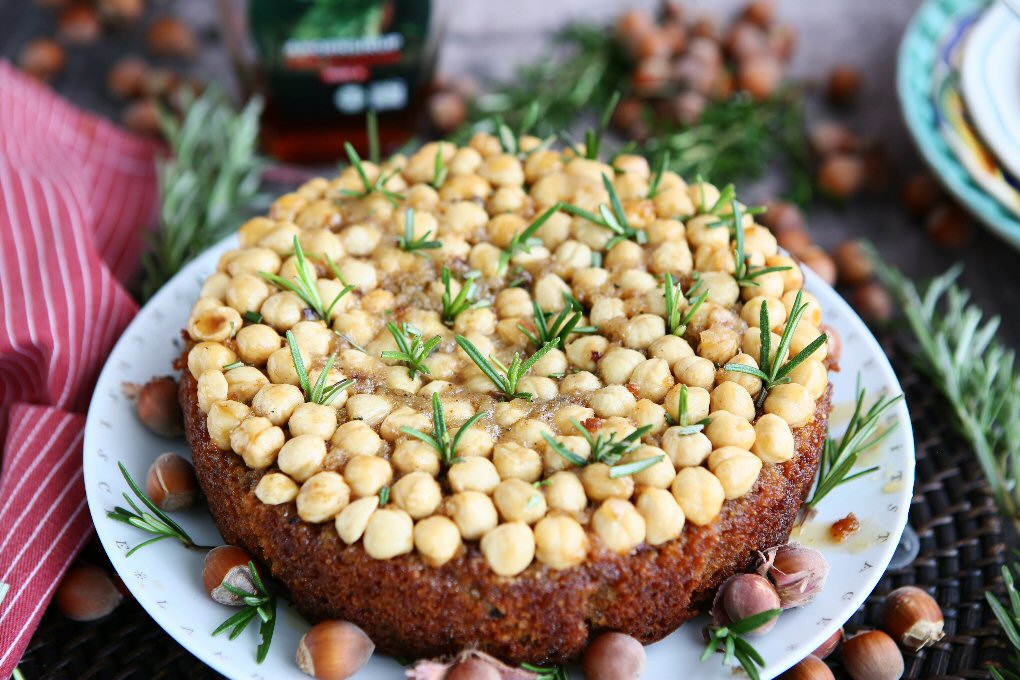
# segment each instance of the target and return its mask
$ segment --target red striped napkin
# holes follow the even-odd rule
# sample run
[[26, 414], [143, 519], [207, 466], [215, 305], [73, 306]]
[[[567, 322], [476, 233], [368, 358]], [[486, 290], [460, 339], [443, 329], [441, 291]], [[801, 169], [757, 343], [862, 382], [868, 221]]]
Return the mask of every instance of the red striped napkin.
[[131, 136], [104, 120], [83, 112], [0, 60], [0, 442], [4, 451], [0, 479], [0, 581], [11, 587], [0, 607], [0, 678], [10, 677], [62, 575], [93, 529], [84, 496], [81, 460], [84, 417], [98, 372], [118, 336], [136, 312], [136, 305], [123, 286], [137, 271], [143, 239], [141, 226], [154, 223], [158, 201], [153, 143]]

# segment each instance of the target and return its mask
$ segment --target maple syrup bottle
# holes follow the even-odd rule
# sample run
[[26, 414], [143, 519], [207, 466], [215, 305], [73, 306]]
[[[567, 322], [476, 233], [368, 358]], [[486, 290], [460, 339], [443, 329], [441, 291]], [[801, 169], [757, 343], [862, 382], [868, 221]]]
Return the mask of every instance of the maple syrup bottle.
[[323, 163], [345, 158], [344, 142], [350, 141], [363, 154], [367, 152], [366, 113], [373, 109], [377, 114], [381, 146], [394, 146], [412, 137], [433, 71], [438, 33], [432, 0], [221, 0], [225, 38], [247, 91], [262, 94], [266, 102], [262, 125], [263, 149], [280, 160], [298, 163]]

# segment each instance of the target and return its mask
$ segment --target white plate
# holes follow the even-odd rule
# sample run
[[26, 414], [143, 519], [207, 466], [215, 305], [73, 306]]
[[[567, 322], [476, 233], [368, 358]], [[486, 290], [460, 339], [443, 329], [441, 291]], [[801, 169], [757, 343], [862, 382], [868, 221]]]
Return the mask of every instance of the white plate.
[[1020, 18], [1005, 4], [998, 3], [990, 7], [970, 34], [965, 48], [961, 73], [962, 90], [970, 115], [983, 139], [1004, 167], [1015, 176], [1020, 176]]
[[[170, 282], [140, 312], [118, 342], [100, 376], [89, 412], [84, 438], [84, 476], [90, 510], [100, 538], [115, 567], [137, 600], [171, 636], [218, 672], [237, 680], [305, 678], [295, 665], [294, 654], [299, 639], [309, 626], [283, 602], [269, 658], [260, 666], [254, 661], [258, 635], [254, 625], [235, 641], [210, 636], [211, 631], [236, 610], [216, 604], [205, 594], [201, 579], [203, 554], [166, 539], [127, 557], [126, 551], [147, 537], [140, 531], [107, 518], [106, 512], [122, 502], [121, 493], [128, 490], [116, 464], [121, 460], [136, 479], [142, 481], [152, 460], [165, 450], [190, 455], [186, 442], [157, 438], [139, 423], [130, 404], [121, 394], [122, 381], [143, 382], [155, 375], [172, 373], [172, 363], [180, 353], [180, 334], [204, 278], [213, 271], [220, 254], [237, 243], [232, 236], [199, 257]], [[821, 505], [819, 515], [807, 525], [798, 540], [822, 548], [832, 568], [826, 589], [809, 607], [785, 612], [772, 632], [753, 641], [768, 662], [762, 678], [773, 678], [816, 648], [859, 608], [880, 578], [895, 549], [907, 519], [914, 478], [914, 447], [907, 407], [901, 401], [888, 414], [887, 423], [898, 422], [897, 430], [861, 464], [881, 465], [880, 472], [837, 489]], [[836, 376], [833, 417], [834, 431], [844, 428], [852, 407], [857, 372], [871, 395], [901, 393], [895, 375], [877, 342], [845, 302], [807, 269], [807, 285], [824, 306], [826, 322], [838, 330], [843, 340], [842, 372]], [[733, 673], [721, 665], [721, 656], [700, 664], [702, 621], [694, 621], [648, 649], [648, 678], [673, 677], [677, 668], [684, 668], [685, 680], [731, 679]], [[206, 510], [191, 510], [178, 519], [198, 544], [216, 545], [223, 541]], [[852, 510], [861, 519], [861, 532], [839, 547], [824, 539], [829, 525]], [[378, 654], [356, 677], [360, 680], [387, 680], [403, 677], [401, 665]]]

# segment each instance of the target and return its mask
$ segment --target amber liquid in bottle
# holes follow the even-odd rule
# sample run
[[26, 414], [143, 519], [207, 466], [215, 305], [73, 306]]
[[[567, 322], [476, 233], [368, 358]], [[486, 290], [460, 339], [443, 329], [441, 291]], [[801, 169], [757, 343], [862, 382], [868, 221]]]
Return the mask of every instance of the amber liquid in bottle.
[[249, 0], [246, 18], [254, 49], [254, 65], [247, 80], [267, 100], [263, 121], [263, 146], [268, 153], [281, 160], [297, 163], [323, 163], [345, 158], [344, 143], [349, 141], [363, 154], [368, 148], [366, 116], [369, 111], [376, 111], [381, 146], [397, 146], [412, 136], [424, 101], [433, 62], [432, 9], [430, 0]]

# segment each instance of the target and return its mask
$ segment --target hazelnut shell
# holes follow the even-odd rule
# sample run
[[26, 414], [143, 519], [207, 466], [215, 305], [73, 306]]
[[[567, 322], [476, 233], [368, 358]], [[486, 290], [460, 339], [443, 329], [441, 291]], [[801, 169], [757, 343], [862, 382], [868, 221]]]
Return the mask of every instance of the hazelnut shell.
[[375, 648], [374, 644], [361, 628], [349, 622], [332, 620], [320, 622], [311, 628], [301, 639], [296, 655], [297, 664], [303, 672], [320, 680], [345, 680], [351, 677], [367, 663]]
[[858, 634], [844, 642], [841, 658], [845, 669], [853, 680], [897, 680], [902, 677], [905, 668], [903, 656], [894, 640], [882, 631], [874, 630]]
[[170, 512], [179, 511], [192, 506], [198, 495], [198, 483], [192, 464], [181, 456], [171, 453], [166, 453], [159, 456], [150, 466], [147, 477], [147, 493], [151, 500], [161, 509]]
[[65, 575], [56, 592], [56, 601], [61, 612], [71, 620], [82, 622], [94, 621], [110, 614], [122, 602], [123, 596], [108, 574], [102, 569], [92, 566], [82, 566], [73, 568]]
[[886, 598], [883, 609], [883, 629], [901, 644], [916, 652], [944, 638], [944, 618], [943, 613], [936, 600], [927, 592], [914, 586], [903, 586], [891, 592]]
[[214, 601], [230, 606], [239, 606], [243, 603], [240, 597], [226, 588], [223, 584], [228, 584], [234, 587], [254, 594], [257, 590], [251, 575], [250, 565], [252, 558], [244, 549], [230, 545], [224, 545], [210, 550], [205, 559], [203, 567], [203, 583], [207, 592]]

